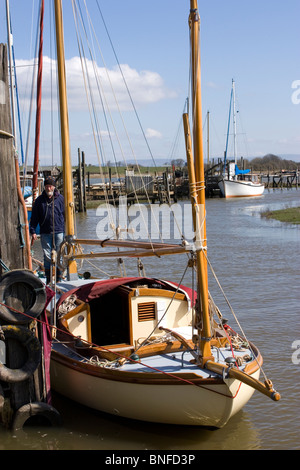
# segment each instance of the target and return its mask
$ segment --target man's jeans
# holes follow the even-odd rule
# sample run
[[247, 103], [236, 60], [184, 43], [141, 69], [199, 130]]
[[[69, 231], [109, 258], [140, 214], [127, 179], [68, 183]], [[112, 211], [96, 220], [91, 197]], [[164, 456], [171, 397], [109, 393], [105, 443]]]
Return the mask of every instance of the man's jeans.
[[44, 266], [45, 270], [50, 270], [51, 260], [51, 252], [53, 248], [57, 251], [61, 243], [63, 242], [64, 238], [64, 233], [55, 233], [54, 236], [54, 247], [53, 244], [53, 234], [42, 234], [40, 235], [40, 239], [44, 257]]

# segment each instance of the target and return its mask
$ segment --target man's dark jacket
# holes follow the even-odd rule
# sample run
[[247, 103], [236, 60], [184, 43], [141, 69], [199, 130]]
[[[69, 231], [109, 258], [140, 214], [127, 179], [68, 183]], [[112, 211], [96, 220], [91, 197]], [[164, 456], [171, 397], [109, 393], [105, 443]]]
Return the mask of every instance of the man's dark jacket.
[[[34, 234], [39, 223], [40, 227], [40, 234], [60, 233], [64, 232], [64, 198], [56, 188], [53, 196], [50, 200], [47, 196], [45, 191], [36, 199], [33, 205], [31, 218], [30, 221], [30, 233]], [[54, 202], [54, 225], [53, 222], [53, 200]]]

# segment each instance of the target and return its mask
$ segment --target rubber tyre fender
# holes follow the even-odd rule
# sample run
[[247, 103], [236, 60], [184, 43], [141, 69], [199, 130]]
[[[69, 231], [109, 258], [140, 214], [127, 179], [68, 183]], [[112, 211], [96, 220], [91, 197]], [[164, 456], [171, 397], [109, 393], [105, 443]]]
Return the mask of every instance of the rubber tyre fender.
[[20, 382], [29, 379], [40, 364], [42, 355], [41, 352], [41, 346], [39, 341], [32, 331], [25, 327], [13, 325], [4, 325], [1, 327], [4, 334], [5, 339], [13, 339], [19, 341], [27, 351], [27, 360], [23, 366], [18, 369], [10, 369], [0, 362], [0, 380], [10, 383]]
[[[10, 324], [27, 324], [32, 321], [32, 318], [38, 318], [44, 309], [46, 304], [47, 299], [46, 286], [32, 271], [24, 269], [26, 270], [13, 270], [6, 273], [0, 278], [0, 301], [2, 305], [0, 305], [0, 319], [1, 319]], [[33, 299], [32, 304], [24, 313], [26, 314], [15, 312], [4, 305], [3, 304], [6, 300], [7, 291], [15, 284], [24, 284], [26, 288], [30, 291]]]
[[32, 402], [34, 403], [29, 403], [22, 406], [15, 412], [12, 422], [11, 426], [14, 431], [21, 430], [28, 420], [33, 417], [38, 417], [42, 418], [42, 420], [47, 422], [51, 427], [61, 427], [62, 423], [61, 417], [59, 413], [55, 408], [48, 404], [43, 402]]
[[0, 417], [1, 415], [2, 409], [4, 405], [4, 394], [1, 384], [0, 385]]

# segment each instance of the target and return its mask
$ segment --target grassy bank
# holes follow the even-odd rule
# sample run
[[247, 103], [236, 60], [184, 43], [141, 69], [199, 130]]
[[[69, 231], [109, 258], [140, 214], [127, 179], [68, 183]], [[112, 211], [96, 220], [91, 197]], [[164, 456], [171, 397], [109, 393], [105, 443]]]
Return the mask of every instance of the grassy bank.
[[292, 207], [294, 208], [290, 208], [273, 211], [267, 211], [263, 213], [262, 214], [263, 217], [274, 219], [282, 222], [294, 224], [300, 224], [300, 207]]

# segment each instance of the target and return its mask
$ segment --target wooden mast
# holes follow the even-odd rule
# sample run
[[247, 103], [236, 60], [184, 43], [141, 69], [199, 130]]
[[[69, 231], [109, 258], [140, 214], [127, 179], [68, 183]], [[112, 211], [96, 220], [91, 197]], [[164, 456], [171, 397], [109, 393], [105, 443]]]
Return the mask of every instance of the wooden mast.
[[[66, 81], [64, 43], [63, 27], [62, 8], [61, 0], [54, 0], [55, 12], [56, 38], [58, 73], [60, 112], [61, 142], [63, 169], [63, 187], [65, 203], [65, 232], [67, 240], [72, 240], [74, 236], [74, 207], [72, 181], [72, 172], [70, 148], [68, 110], [67, 102]], [[75, 261], [70, 261], [68, 268], [70, 278], [77, 272], [77, 266]]]
[[[198, 285], [199, 311], [198, 318], [196, 318], [196, 325], [201, 325], [200, 338], [200, 349], [202, 357], [202, 365], [204, 366], [207, 360], [213, 360], [210, 343], [211, 337], [211, 330], [209, 314], [208, 293], [207, 264], [206, 256], [205, 252], [207, 248], [206, 233], [205, 189], [203, 144], [202, 121], [201, 84], [200, 53], [199, 39], [200, 19], [198, 12], [197, 0], [190, 0], [190, 15], [189, 19], [191, 39], [192, 86], [193, 133], [193, 150], [191, 142], [189, 142], [190, 134], [188, 120], [188, 116], [184, 114], [184, 123], [186, 136], [189, 170], [191, 185], [191, 193], [193, 212], [194, 229], [196, 234], [196, 242], [201, 244], [197, 248]], [[192, 151], [194, 154], [194, 163], [192, 157]]]
[[[211, 330], [209, 314], [208, 295], [207, 261], [205, 255], [205, 251], [207, 247], [206, 238], [205, 199], [204, 162], [202, 124], [201, 97], [200, 58], [199, 38], [200, 20], [197, 5], [197, 0], [190, 0], [191, 9], [189, 18], [191, 33], [192, 86], [193, 122], [193, 142], [194, 146], [193, 151], [187, 114], [183, 115], [187, 152], [187, 157], [189, 168], [189, 174], [191, 178], [191, 196], [193, 212], [193, 219], [196, 235], [201, 237], [201, 249], [197, 251], [198, 283], [198, 293], [201, 297], [200, 321], [202, 322], [202, 328], [200, 332], [200, 349], [202, 356], [202, 361], [201, 365], [219, 374], [228, 373], [229, 377], [237, 379], [263, 393], [275, 401], [280, 400], [280, 394], [274, 390], [272, 382], [266, 379], [264, 384], [258, 380], [234, 367], [230, 368], [221, 364], [216, 363], [212, 355], [210, 342], [211, 338]], [[194, 150], [194, 163], [191, 157]]]

